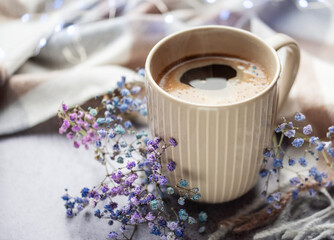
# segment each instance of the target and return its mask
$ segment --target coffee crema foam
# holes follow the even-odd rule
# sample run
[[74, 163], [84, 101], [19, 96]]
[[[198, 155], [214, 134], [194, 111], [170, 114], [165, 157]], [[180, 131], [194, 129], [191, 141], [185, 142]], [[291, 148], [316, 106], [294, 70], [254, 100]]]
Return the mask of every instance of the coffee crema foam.
[[[194, 103], [208, 105], [221, 105], [239, 102], [252, 97], [265, 89], [270, 83], [266, 73], [262, 67], [249, 61], [237, 58], [220, 56], [206, 56], [190, 59], [182, 62], [170, 68], [160, 79], [158, 83], [160, 87], [171, 95], [191, 103]], [[187, 84], [183, 82], [185, 76], [191, 74], [193, 75], [197, 73], [199, 75], [198, 79], [194, 79]], [[213, 75], [226, 74], [226, 79], [219, 77]], [[204, 74], [211, 75], [206, 78], [203, 78], [203, 74], [201, 71], [205, 72]], [[230, 75], [232, 71], [234, 74]]]

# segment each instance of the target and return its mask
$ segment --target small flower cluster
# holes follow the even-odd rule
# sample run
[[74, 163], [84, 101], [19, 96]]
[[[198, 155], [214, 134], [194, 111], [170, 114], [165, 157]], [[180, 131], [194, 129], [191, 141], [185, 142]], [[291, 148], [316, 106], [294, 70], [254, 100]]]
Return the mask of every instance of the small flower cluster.
[[[316, 166], [309, 166], [307, 159], [307, 155], [315, 159], [315, 161], [319, 161], [318, 153], [322, 155], [327, 165], [332, 170], [334, 166], [334, 160], [329, 158], [334, 158], [334, 148], [332, 148], [332, 143], [331, 138], [334, 133], [334, 126], [329, 127], [326, 136], [329, 141], [320, 140], [320, 138], [312, 134], [313, 132], [312, 126], [308, 124], [302, 127], [295, 126], [293, 122], [283, 119], [283, 123], [279, 125], [275, 130], [276, 134], [282, 134], [278, 143], [276, 136], [273, 139], [273, 148], [267, 149], [264, 152], [264, 160], [263, 167], [259, 174], [262, 178], [266, 178], [265, 189], [261, 195], [266, 198], [267, 203], [271, 204], [271, 207], [267, 209], [268, 213], [281, 208], [280, 203], [282, 193], [280, 190], [280, 170], [284, 168], [290, 171], [295, 172], [296, 176], [292, 177], [289, 181], [291, 187], [295, 188], [292, 193], [292, 200], [298, 197], [298, 189], [302, 187], [307, 182], [315, 182], [320, 186], [324, 185], [325, 187], [334, 185], [331, 181], [323, 181], [329, 177], [326, 172], [317, 170]], [[288, 157], [288, 166], [284, 166], [284, 162], [283, 159], [286, 154], [282, 147], [282, 144], [284, 137], [288, 138], [292, 140], [291, 145], [296, 148], [300, 148], [304, 146], [306, 148], [303, 155], [297, 158]], [[277, 178], [277, 190], [270, 194], [267, 193], [269, 181], [269, 179], [274, 176]], [[306, 118], [302, 113], [296, 113], [295, 121], [301, 125]], [[302, 169], [305, 168], [305, 171], [293, 171], [293, 167], [299, 165]], [[309, 195], [314, 196], [317, 192], [313, 189], [309, 189]], [[302, 128], [302, 132], [298, 130]]]
[[[136, 131], [132, 123], [128, 120], [124, 120], [127, 114], [134, 111], [146, 116], [147, 114], [145, 100], [140, 99], [141, 85], [128, 85], [123, 77], [116, 90], [110, 92], [102, 98], [101, 106], [94, 108], [90, 108], [86, 111], [77, 105], [71, 112], [64, 103], [58, 113], [62, 122], [59, 130], [60, 134], [66, 134], [68, 138], [74, 141], [74, 147], [79, 148], [82, 144], [87, 150], [91, 144], [95, 149], [95, 157], [105, 168], [107, 174], [98, 187], [88, 188], [82, 188], [80, 197], [72, 197], [67, 191], [62, 198], [65, 202], [67, 216], [71, 217], [76, 215], [88, 206], [95, 208], [94, 215], [99, 218], [107, 219], [109, 226], [116, 222], [121, 222], [120, 232], [113, 231], [108, 234], [108, 239], [131, 239], [133, 234], [129, 237], [125, 236], [128, 226], [136, 226], [143, 223], [147, 223], [150, 229], [150, 233], [158, 236], [162, 239], [178, 239], [183, 237], [186, 224], [194, 224], [198, 221], [189, 215], [183, 207], [186, 199], [197, 200], [201, 197], [198, 188], [190, 188], [188, 182], [182, 178], [174, 187], [168, 182], [168, 176], [163, 173], [175, 171], [176, 163], [172, 160], [164, 159], [164, 153], [168, 148], [177, 146], [177, 141], [172, 137], [166, 143], [160, 136], [150, 139], [145, 131]], [[175, 193], [179, 195], [178, 203], [181, 207], [173, 207], [168, 205], [164, 199]], [[115, 196], [122, 196], [127, 198], [127, 202], [123, 204], [115, 201]], [[206, 213], [200, 212], [198, 222], [205, 222], [207, 218]], [[205, 228], [201, 227], [199, 232], [203, 232]], [[99, 208], [102, 203], [105, 207]]]

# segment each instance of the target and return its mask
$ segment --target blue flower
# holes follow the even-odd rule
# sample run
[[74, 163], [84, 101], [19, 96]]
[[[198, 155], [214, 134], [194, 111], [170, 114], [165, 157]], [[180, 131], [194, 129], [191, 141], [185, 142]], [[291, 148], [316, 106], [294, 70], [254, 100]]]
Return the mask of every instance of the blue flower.
[[292, 199], [295, 200], [297, 198], [298, 194], [298, 190], [296, 189], [294, 189], [292, 193]]
[[105, 136], [106, 136], [108, 132], [104, 129], [102, 128], [103, 129], [99, 129], [97, 132], [101, 138], [105, 138]]
[[295, 159], [289, 159], [288, 162], [289, 166], [291, 166], [295, 165], [296, 161]]
[[311, 139], [308, 141], [312, 144], [316, 144], [316, 142], [320, 139], [317, 137], [313, 136], [309, 138]]
[[72, 217], [73, 215], [72, 209], [71, 208], [67, 208], [66, 211], [66, 213], [68, 217]]
[[208, 216], [206, 212], [201, 211], [199, 214], [199, 219], [198, 217], [199, 221], [204, 222], [208, 221], [207, 220], [207, 219]]
[[314, 189], [310, 189], [309, 192], [310, 196], [312, 197], [316, 195], [316, 191]]
[[198, 222], [194, 219], [194, 218], [189, 216], [188, 221], [189, 224], [193, 224]]
[[330, 156], [334, 157], [334, 148], [330, 148], [328, 149], [327, 150], [328, 154], [330, 154]]
[[305, 120], [306, 117], [304, 117], [306, 116], [301, 113], [296, 113], [295, 118], [295, 120], [300, 122], [301, 121]]
[[99, 209], [98, 209], [94, 211], [94, 215], [99, 218], [101, 218], [101, 213]]
[[134, 104], [133, 103], [133, 99], [129, 97], [125, 97], [127, 98], [124, 98], [124, 103], [128, 105]]
[[330, 126], [328, 129], [329, 133], [333, 134], [334, 132], [334, 126]]
[[95, 109], [90, 109], [89, 113], [91, 114], [89, 115], [96, 116], [97, 114], [97, 110]]
[[304, 139], [300, 138], [296, 138], [292, 143], [293, 146], [297, 148], [302, 146], [304, 142]]
[[188, 214], [184, 209], [180, 209], [179, 212], [179, 217], [182, 221], [186, 221], [189, 215]]
[[274, 168], [283, 168], [283, 163], [282, 159], [280, 159], [274, 158], [273, 165]]
[[285, 132], [284, 135], [289, 138], [294, 137], [295, 136], [295, 132], [297, 131], [294, 130], [289, 130]]
[[141, 88], [140, 86], [135, 86], [131, 89], [131, 93], [134, 95], [138, 94], [140, 92]]
[[175, 230], [175, 235], [178, 237], [182, 238], [184, 234], [183, 230], [179, 228]]
[[125, 88], [121, 90], [121, 95], [124, 96], [128, 96], [130, 93], [131, 92], [127, 89]]
[[159, 236], [161, 233], [160, 229], [156, 226], [154, 226], [151, 230], [150, 234], [151, 232], [151, 234]]
[[179, 184], [180, 182], [180, 187], [185, 188], [189, 186], [189, 183], [185, 180], [180, 180]]
[[86, 187], [84, 187], [81, 191], [81, 196], [83, 197], [87, 197], [89, 192], [89, 189]]
[[102, 145], [101, 141], [99, 140], [95, 141], [96, 148], [97, 147], [101, 147]]
[[178, 200], [178, 204], [182, 206], [185, 204], [185, 199], [182, 197], [181, 196]]
[[67, 195], [63, 195], [62, 198], [64, 201], [68, 201], [70, 199]]
[[275, 201], [279, 202], [281, 198], [281, 193], [280, 192], [276, 192], [272, 194], [273, 197]]
[[315, 147], [318, 152], [319, 150], [319, 152], [323, 150], [324, 149], [324, 145], [321, 141], [320, 143], [318, 143], [316, 147]]
[[275, 200], [273, 196], [271, 195], [269, 195], [266, 200], [267, 203], [273, 203]]
[[129, 107], [129, 105], [124, 103], [123, 103], [118, 107], [119, 109], [122, 113], [127, 111]]
[[155, 200], [150, 201], [151, 209], [153, 210], [157, 210], [158, 208], [158, 202], [155, 198]]
[[197, 193], [193, 195], [192, 200], [199, 200], [201, 196], [201, 194], [199, 193]]
[[266, 177], [268, 175], [269, 171], [266, 169], [262, 169], [259, 174], [261, 175], [259, 176], [263, 178]]
[[307, 165], [307, 160], [305, 158], [301, 157], [300, 157], [298, 161], [301, 166], [306, 167]]
[[172, 187], [168, 187], [167, 189], [167, 193], [171, 195], [172, 194], [174, 194], [174, 189]]
[[144, 68], [140, 68], [137, 72], [138, 74], [144, 77], [145, 77], [145, 69]]
[[119, 89], [123, 87], [124, 87], [126, 79], [125, 76], [122, 76], [120, 81], [117, 82], [117, 88], [119, 88]]
[[126, 121], [124, 122], [124, 126], [126, 129], [130, 129], [132, 127], [132, 123], [130, 121]]
[[148, 112], [147, 114], [147, 110], [148, 109], [144, 108], [140, 110], [140, 114], [143, 116], [147, 116]]
[[290, 185], [295, 186], [296, 186], [301, 183], [300, 179], [298, 177], [294, 177], [289, 180], [290, 181]]
[[117, 125], [114, 130], [119, 134], [123, 135], [124, 133], [125, 135], [125, 130], [121, 125]]
[[200, 234], [204, 233], [206, 229], [205, 226], [201, 226], [198, 231]]
[[312, 133], [312, 129], [313, 130], [311, 125], [309, 124], [307, 125], [303, 128], [303, 133], [306, 135], [310, 135]]

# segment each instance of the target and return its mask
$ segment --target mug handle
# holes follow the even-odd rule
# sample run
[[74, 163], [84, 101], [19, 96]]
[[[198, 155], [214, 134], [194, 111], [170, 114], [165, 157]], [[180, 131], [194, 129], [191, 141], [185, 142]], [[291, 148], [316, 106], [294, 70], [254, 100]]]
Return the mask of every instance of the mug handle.
[[281, 63], [281, 70], [279, 82], [279, 92], [278, 111], [281, 107], [287, 97], [290, 90], [295, 80], [298, 70], [300, 62], [300, 50], [297, 43], [293, 39], [286, 35], [278, 33], [272, 36], [265, 40], [267, 43], [269, 45], [277, 51], [284, 47], [288, 50], [286, 52], [286, 57], [283, 67]]

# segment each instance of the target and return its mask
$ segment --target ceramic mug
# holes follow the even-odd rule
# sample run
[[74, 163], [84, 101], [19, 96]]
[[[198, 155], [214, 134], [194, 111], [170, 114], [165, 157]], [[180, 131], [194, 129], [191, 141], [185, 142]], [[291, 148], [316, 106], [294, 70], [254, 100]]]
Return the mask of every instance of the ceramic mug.
[[[300, 55], [299, 48], [295, 41], [286, 35], [280, 34], [275, 35], [269, 39], [263, 40], [250, 32], [235, 28], [222, 26], [204, 26], [188, 29], [168, 36], [156, 44], [150, 52], [147, 58], [145, 67], [146, 75], [146, 91], [148, 102], [148, 120], [150, 130], [153, 136], [160, 136], [166, 139], [173, 137], [179, 142], [177, 147], [167, 149], [165, 160], [171, 159], [176, 162], [177, 168], [169, 177], [170, 183], [175, 184], [178, 179], [187, 179], [191, 187], [199, 187], [202, 202], [217, 203], [229, 201], [239, 197], [247, 192], [256, 184], [263, 159], [262, 155], [264, 147], [270, 144], [274, 122], [276, 118], [277, 110], [287, 96], [296, 76], [299, 65]], [[161, 74], [168, 68], [182, 59], [197, 55], [218, 55], [216, 54], [231, 56], [252, 61], [263, 66], [271, 82], [269, 86], [255, 96], [239, 102], [221, 105], [209, 105], [186, 102], [165, 92], [156, 82]], [[277, 52], [281, 47], [286, 47], [286, 62], [282, 70]]]

